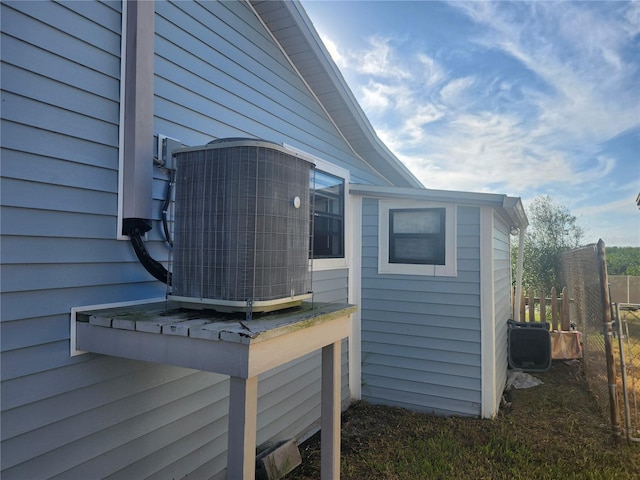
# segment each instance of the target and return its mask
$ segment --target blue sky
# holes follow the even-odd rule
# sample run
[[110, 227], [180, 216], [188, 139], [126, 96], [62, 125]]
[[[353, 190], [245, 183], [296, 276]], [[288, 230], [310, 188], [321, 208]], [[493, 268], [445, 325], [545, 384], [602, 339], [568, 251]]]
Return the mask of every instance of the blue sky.
[[640, 211], [634, 202], [640, 190], [640, 2], [597, 1], [579, 2], [510, 2], [360, 1], [302, 0], [302, 4], [354, 94], [381, 139], [427, 188], [499, 193], [522, 197], [525, 207], [535, 195], [548, 194], [558, 203], [567, 207], [585, 230], [584, 243], [594, 243], [601, 237], [608, 246], [640, 246]]

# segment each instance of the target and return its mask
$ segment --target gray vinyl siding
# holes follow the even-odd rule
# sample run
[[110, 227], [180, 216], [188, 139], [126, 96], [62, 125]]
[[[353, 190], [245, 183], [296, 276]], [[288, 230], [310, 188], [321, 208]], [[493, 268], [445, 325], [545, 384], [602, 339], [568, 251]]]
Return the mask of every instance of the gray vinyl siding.
[[375, 403], [394, 405], [441, 415], [479, 415], [481, 402], [480, 287], [480, 238], [480, 220], [479, 207], [457, 207], [457, 277], [434, 277], [378, 274], [378, 201], [367, 197], [363, 201], [362, 268], [362, 399]]
[[[117, 241], [118, 148], [121, 2], [3, 2], [1, 6], [2, 36], [2, 236], [1, 367], [2, 479], [74, 478], [217, 478], [225, 475], [227, 438], [228, 378], [220, 375], [91, 354], [69, 357], [69, 314], [71, 307], [165, 296], [165, 288], [141, 267], [127, 241]], [[350, 170], [355, 181], [373, 183], [381, 180], [351, 153], [249, 7], [241, 2], [156, 2], [155, 131], [181, 140], [186, 145], [198, 145], [220, 136], [253, 136], [290, 144]], [[259, 377], [258, 444], [306, 434], [318, 426], [320, 357], [317, 352]], [[347, 301], [347, 270], [314, 272], [313, 283], [316, 301]], [[146, 240], [152, 256], [162, 261], [168, 258], [158, 221]], [[155, 171], [153, 217], [157, 221], [167, 177]], [[349, 403], [347, 342], [343, 343], [343, 403]]]
[[[312, 287], [314, 293], [313, 300], [319, 302], [348, 303], [348, 269], [336, 269], [334, 270], [323, 270], [313, 272]], [[342, 382], [341, 399], [342, 397], [342, 408], [345, 409], [350, 404], [349, 371], [348, 338], [342, 341], [342, 360], [341, 364]], [[314, 408], [318, 409], [310, 413], [309, 418], [319, 418], [319, 393], [318, 389], [314, 399]], [[307, 431], [311, 434], [319, 425], [316, 421], [312, 429]], [[320, 375], [321, 371], [317, 370], [314, 375]], [[305, 431], [303, 438], [308, 435]], [[320, 386], [316, 381], [316, 387]]]
[[507, 366], [508, 362], [507, 353], [507, 321], [511, 316], [511, 273], [509, 227], [503, 220], [494, 213], [493, 240], [494, 303], [495, 319], [495, 349], [496, 398], [499, 403], [506, 381]]
[[245, 2], [219, 2], [156, 2], [156, 76], [155, 93], [156, 131], [179, 139], [186, 145], [199, 145], [216, 138], [247, 136], [261, 138], [279, 143], [286, 143], [349, 170], [352, 176], [350, 180], [359, 183], [381, 183], [380, 179], [360, 160], [354, 157], [350, 150], [302, 81], [278, 49]]

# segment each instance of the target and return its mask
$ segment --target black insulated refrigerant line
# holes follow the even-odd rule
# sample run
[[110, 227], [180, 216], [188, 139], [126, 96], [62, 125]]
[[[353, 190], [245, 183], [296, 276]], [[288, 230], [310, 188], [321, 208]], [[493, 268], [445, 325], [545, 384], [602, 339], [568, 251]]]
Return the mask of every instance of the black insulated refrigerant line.
[[141, 236], [152, 229], [150, 221], [138, 218], [128, 218], [123, 220], [123, 234], [128, 235], [138, 260], [151, 275], [158, 280], [168, 285], [171, 285], [171, 274], [162, 264], [151, 257]]

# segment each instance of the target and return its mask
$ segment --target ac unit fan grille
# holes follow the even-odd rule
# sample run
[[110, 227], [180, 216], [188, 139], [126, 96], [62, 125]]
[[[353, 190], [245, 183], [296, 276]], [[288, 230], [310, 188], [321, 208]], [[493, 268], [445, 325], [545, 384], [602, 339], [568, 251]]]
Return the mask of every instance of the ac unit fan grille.
[[[276, 300], [308, 293], [311, 289], [309, 269], [310, 202], [309, 179], [311, 165], [302, 159], [277, 149], [254, 145], [207, 148], [177, 153], [176, 198], [172, 295], [189, 298], [238, 302]], [[297, 196], [300, 200], [299, 208], [295, 208], [293, 200]]]

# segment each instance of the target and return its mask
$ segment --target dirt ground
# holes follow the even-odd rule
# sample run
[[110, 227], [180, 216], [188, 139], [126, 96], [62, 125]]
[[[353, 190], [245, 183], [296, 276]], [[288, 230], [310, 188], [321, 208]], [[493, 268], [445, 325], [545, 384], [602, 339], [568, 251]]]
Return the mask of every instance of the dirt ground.
[[[607, 419], [590, 394], [583, 376], [581, 362], [554, 361], [548, 372], [531, 374], [542, 381], [542, 385], [527, 389], [513, 389], [505, 394], [500, 412], [494, 420], [454, 417], [441, 417], [399, 409], [356, 402], [343, 414], [341, 438], [341, 479], [425, 479], [429, 478], [456, 479], [563, 479], [567, 478], [640, 479], [640, 445], [615, 444]], [[299, 446], [304, 462], [288, 475], [287, 479], [306, 480], [320, 478], [320, 433]]]

